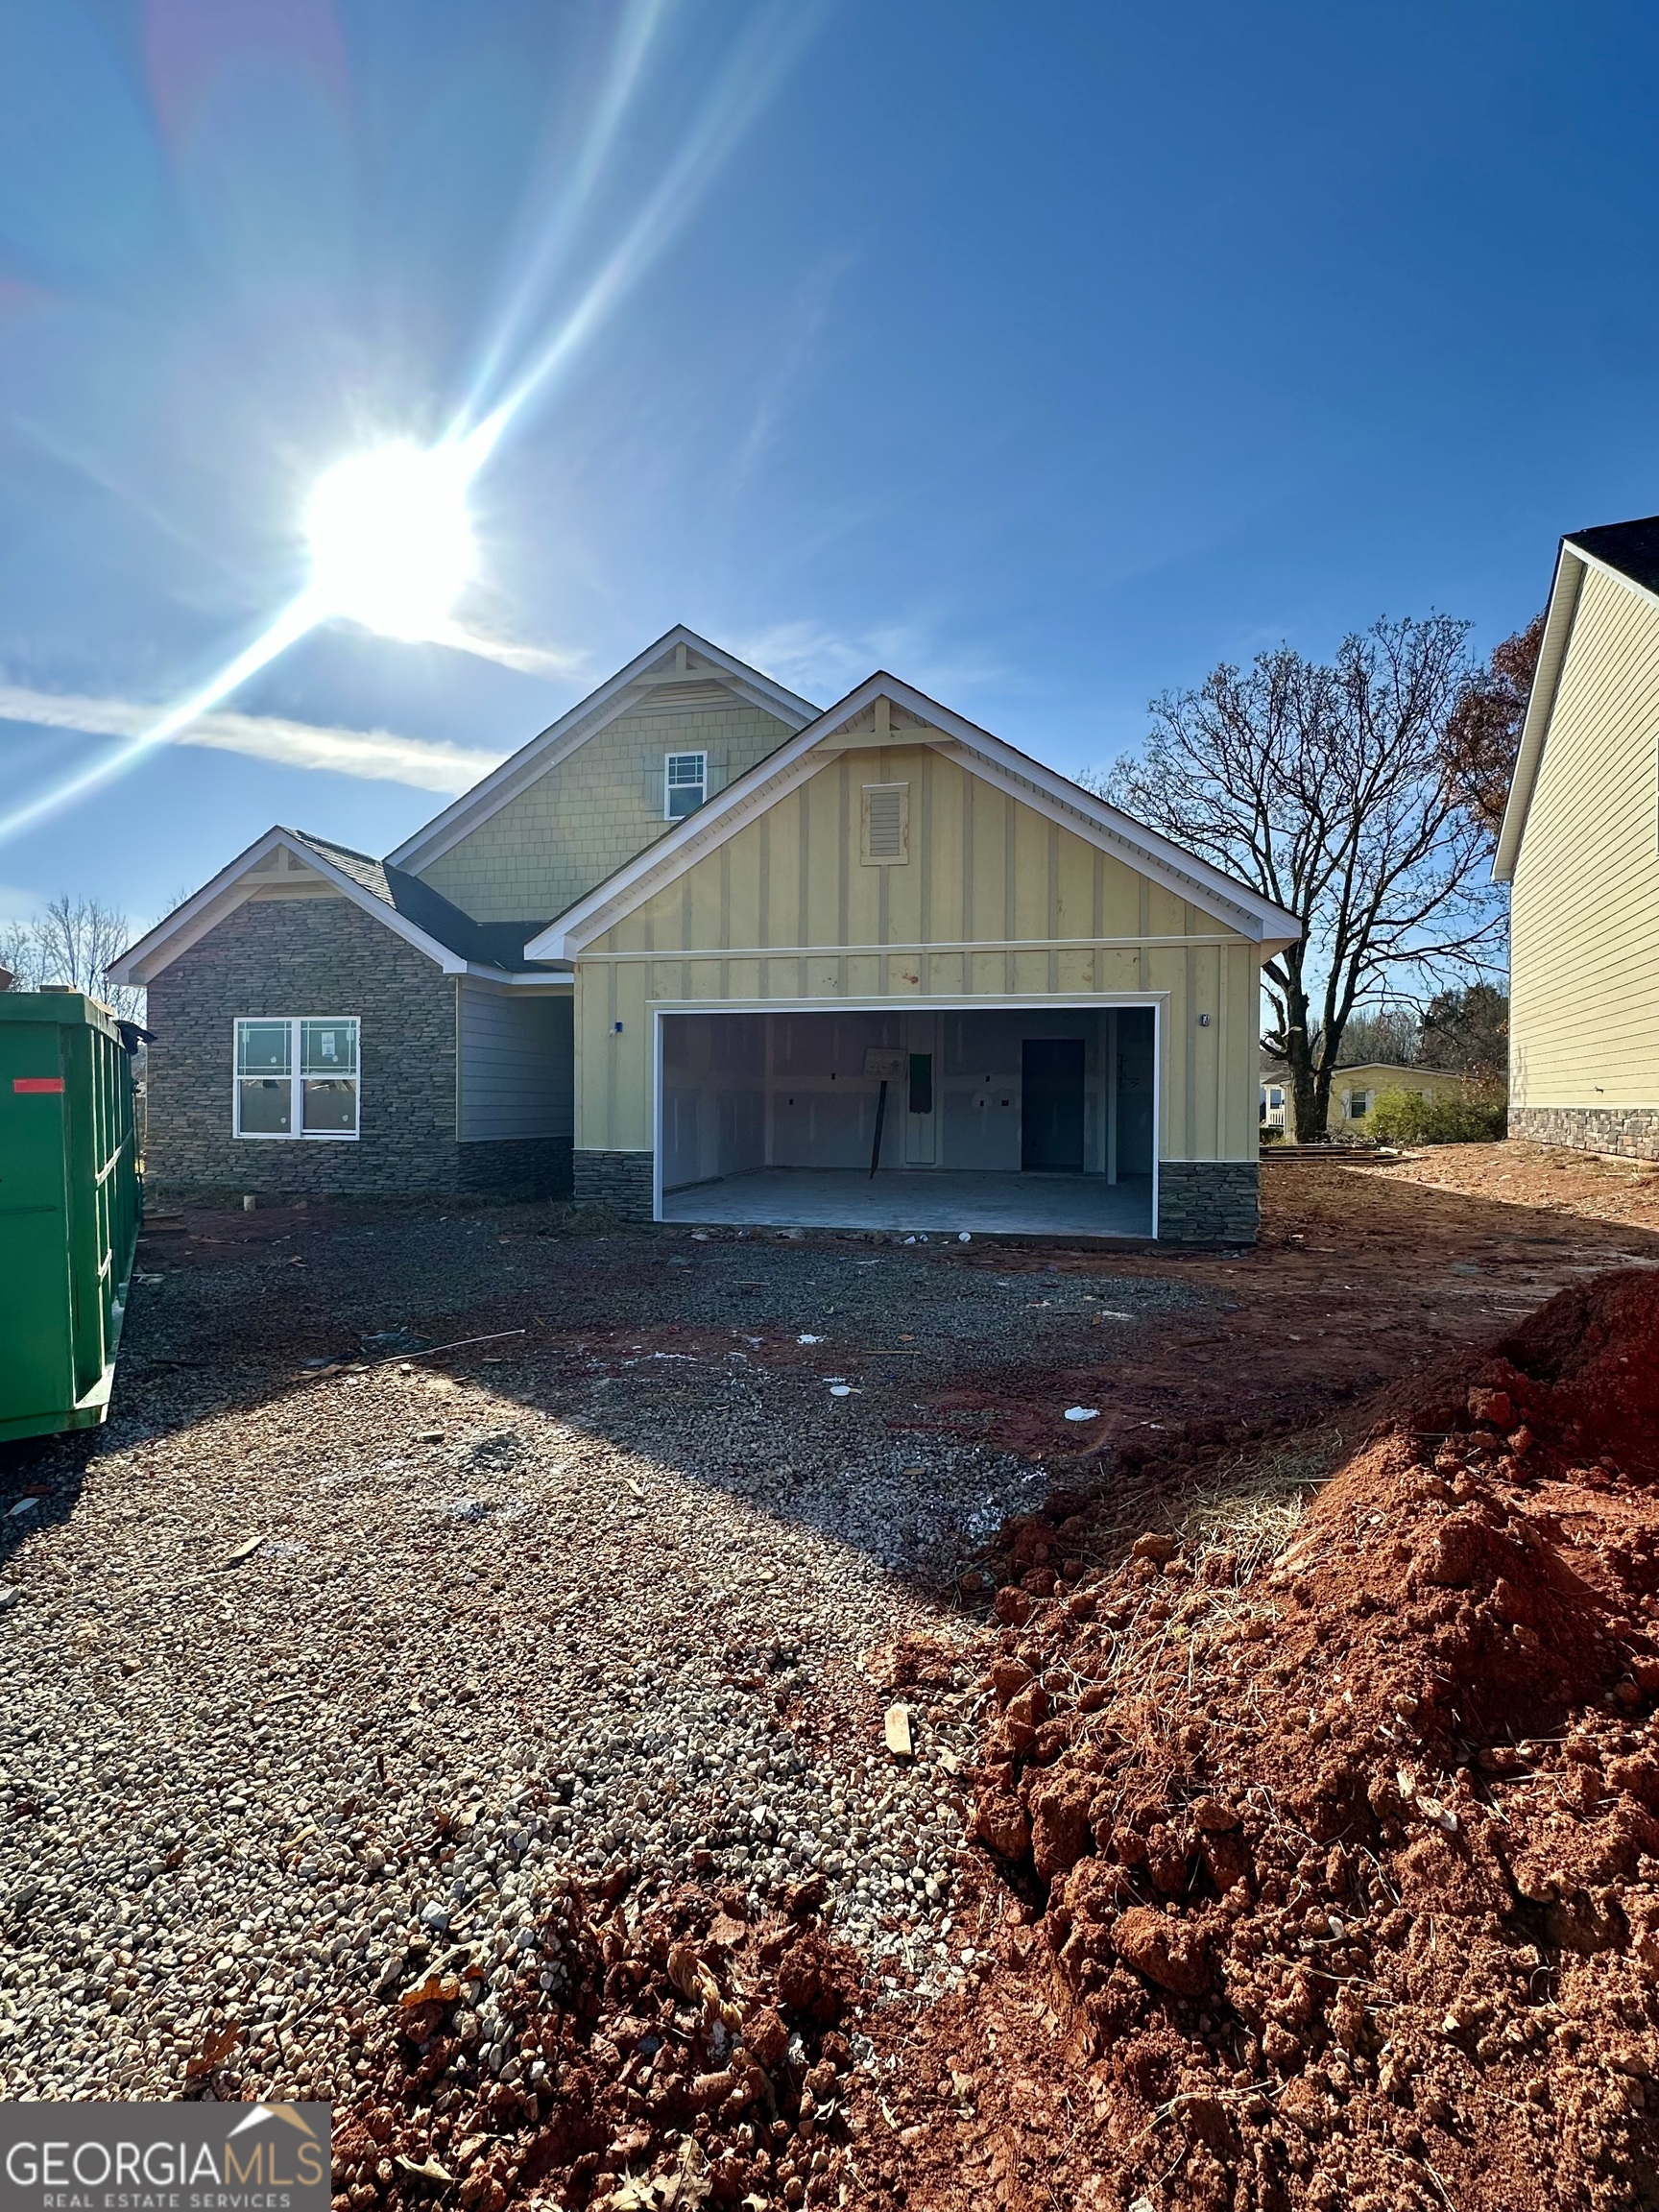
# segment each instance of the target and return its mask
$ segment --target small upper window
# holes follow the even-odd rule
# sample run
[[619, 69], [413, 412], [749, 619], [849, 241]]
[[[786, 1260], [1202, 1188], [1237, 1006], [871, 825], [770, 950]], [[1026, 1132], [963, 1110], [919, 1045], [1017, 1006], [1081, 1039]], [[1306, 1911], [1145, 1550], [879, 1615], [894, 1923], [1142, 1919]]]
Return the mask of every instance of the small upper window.
[[665, 818], [671, 820], [683, 818], [697, 810], [706, 801], [708, 781], [708, 757], [706, 752], [669, 753], [665, 757]]
[[234, 1132], [238, 1138], [271, 1138], [355, 1140], [359, 1133], [358, 1018], [240, 1018], [235, 1024], [235, 1081]]
[[908, 783], [870, 784], [862, 787], [861, 858], [866, 864], [905, 862], [908, 858]]

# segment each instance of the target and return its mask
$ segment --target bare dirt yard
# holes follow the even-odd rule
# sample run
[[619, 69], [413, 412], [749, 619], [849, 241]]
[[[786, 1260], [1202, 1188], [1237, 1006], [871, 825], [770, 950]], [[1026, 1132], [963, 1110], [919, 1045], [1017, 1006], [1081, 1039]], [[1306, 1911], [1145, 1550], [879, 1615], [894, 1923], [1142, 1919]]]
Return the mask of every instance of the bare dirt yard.
[[1659, 1163], [1609, 1158], [1523, 1142], [1432, 1147], [1398, 1163], [1381, 1164], [1372, 1171], [1390, 1181], [1411, 1181], [1451, 1192], [1651, 1230], [1659, 1228]]
[[[13, 2097], [318, 2095], [335, 2101], [340, 2204], [667, 2205], [1473, 2205], [1554, 2201], [1638, 2202], [1647, 2067], [1659, 2062], [1642, 1980], [1647, 1781], [1649, 1413], [1604, 1436], [1606, 1386], [1570, 1419], [1557, 1401], [1575, 1337], [1652, 1372], [1651, 1319], [1586, 1308], [1495, 1370], [1490, 1347], [1559, 1292], [1659, 1262], [1659, 1204], [1630, 1169], [1499, 1145], [1380, 1165], [1269, 1163], [1262, 1245], [1239, 1255], [610, 1228], [557, 1209], [204, 1214], [147, 1236], [110, 1427], [0, 1459], [0, 2084]], [[1433, 1683], [1500, 1633], [1513, 1639], [1507, 1698], [1471, 1713]], [[1573, 1832], [1462, 1875], [1433, 1860], [1535, 1810]], [[1597, 1633], [1553, 1615], [1523, 1521], [1595, 1598]], [[1468, 1582], [1435, 1581], [1419, 1558], [1459, 1518], [1480, 1525]], [[1527, 1667], [1523, 1632], [1571, 1654], [1554, 1672]], [[890, 1749], [883, 1722], [899, 1705], [913, 1751]]]

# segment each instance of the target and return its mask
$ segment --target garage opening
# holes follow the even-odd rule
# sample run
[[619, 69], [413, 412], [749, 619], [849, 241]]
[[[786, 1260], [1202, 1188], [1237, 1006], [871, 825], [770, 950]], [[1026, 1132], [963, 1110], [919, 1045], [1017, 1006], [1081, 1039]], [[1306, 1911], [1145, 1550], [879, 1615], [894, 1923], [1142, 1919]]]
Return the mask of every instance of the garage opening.
[[680, 1222], [1147, 1237], [1155, 1233], [1154, 1013], [1150, 1007], [1060, 1007], [983, 1009], [664, 1014], [660, 1017], [660, 1218]]

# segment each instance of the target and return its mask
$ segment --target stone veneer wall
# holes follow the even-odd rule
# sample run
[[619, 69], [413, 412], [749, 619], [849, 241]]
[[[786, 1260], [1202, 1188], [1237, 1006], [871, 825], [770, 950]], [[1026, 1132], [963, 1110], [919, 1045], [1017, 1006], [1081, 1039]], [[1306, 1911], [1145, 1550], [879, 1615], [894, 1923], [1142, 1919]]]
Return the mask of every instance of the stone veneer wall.
[[[334, 897], [249, 901], [165, 969], [149, 987], [147, 1025], [156, 1032], [147, 1066], [146, 1185], [152, 1198], [196, 1193], [442, 1195], [460, 1192], [562, 1195], [569, 1190], [569, 1146], [551, 1141], [456, 1142], [456, 980], [349, 900]], [[232, 1131], [236, 1017], [356, 1016], [360, 1022], [360, 1134], [357, 1142], [237, 1139]]]
[[[1251, 1163], [1163, 1162], [1160, 1168], [1159, 1239], [1166, 1243], [1218, 1244], [1255, 1243], [1259, 1229], [1259, 1166]], [[650, 1152], [578, 1150], [573, 1155], [573, 1191], [578, 1204], [607, 1204], [625, 1219], [649, 1221], [653, 1215], [653, 1156]]]
[[1165, 1161], [1159, 1165], [1158, 1238], [1162, 1243], [1247, 1244], [1257, 1240], [1260, 1219], [1259, 1192], [1260, 1169], [1256, 1163]]
[[1659, 1108], [1526, 1108], [1510, 1106], [1507, 1122], [1509, 1137], [1604, 1154], [1659, 1161]]
[[527, 1139], [523, 1140], [462, 1141], [456, 1147], [456, 1188], [464, 1193], [557, 1198], [569, 1198], [572, 1189], [572, 1150], [567, 1139]]
[[573, 1197], [577, 1204], [609, 1206], [623, 1218], [649, 1222], [654, 1216], [654, 1154], [646, 1152], [578, 1149], [573, 1154]]
[[[344, 898], [250, 900], [161, 972], [149, 988], [147, 1024], [156, 1035], [149, 1054], [146, 1175], [151, 1190], [311, 1193], [442, 1191], [455, 1188], [455, 985], [434, 963]], [[360, 1021], [360, 1136], [353, 1142], [237, 1139], [233, 1134], [234, 1019], [354, 1014]]]

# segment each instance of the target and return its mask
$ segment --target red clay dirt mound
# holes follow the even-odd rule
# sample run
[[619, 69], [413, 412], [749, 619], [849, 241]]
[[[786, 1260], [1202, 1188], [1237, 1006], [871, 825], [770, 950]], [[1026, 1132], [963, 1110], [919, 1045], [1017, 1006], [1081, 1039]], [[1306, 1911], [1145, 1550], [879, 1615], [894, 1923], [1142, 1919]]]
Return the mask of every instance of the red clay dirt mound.
[[[978, 1833], [1031, 1901], [1004, 1929], [1005, 1977], [1026, 1976], [1025, 2020], [1049, 2019], [1017, 2053], [986, 2042], [992, 1989], [937, 2024], [966, 2104], [911, 2160], [910, 2203], [1228, 2208], [1226, 2212], [1503, 2212], [1659, 2203], [1659, 1275], [1632, 1271], [1570, 1289], [1492, 1348], [1395, 1391], [1369, 1440], [1326, 1485], [1280, 1559], [1250, 1575], [1227, 1552], [1183, 1555], [1152, 1534], [1119, 1573], [1070, 1582], [1043, 1564], [998, 1594], [1004, 1630], [978, 1791]], [[1012, 1528], [1013, 1566], [1085, 1551], [1089, 1508], [1073, 1496]]]

